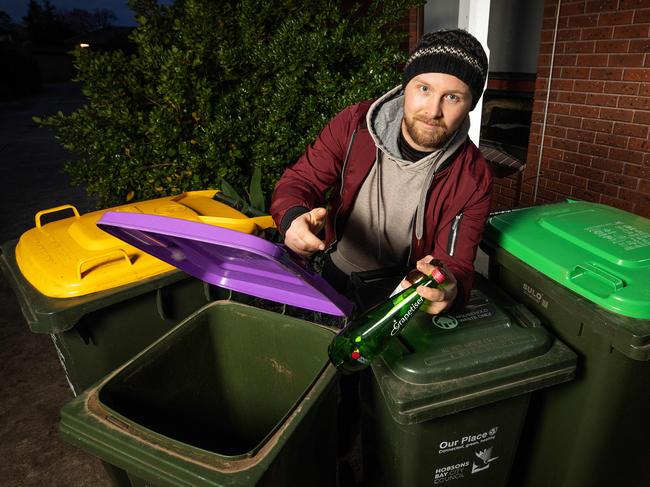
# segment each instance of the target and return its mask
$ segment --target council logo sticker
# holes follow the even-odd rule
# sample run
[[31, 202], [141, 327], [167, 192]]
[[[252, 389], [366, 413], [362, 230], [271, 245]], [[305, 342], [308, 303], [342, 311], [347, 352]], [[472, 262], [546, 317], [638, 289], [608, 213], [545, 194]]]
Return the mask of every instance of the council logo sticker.
[[458, 326], [458, 322], [455, 317], [446, 315], [436, 316], [432, 317], [432, 323], [437, 327], [446, 330], [450, 330], [455, 328]]

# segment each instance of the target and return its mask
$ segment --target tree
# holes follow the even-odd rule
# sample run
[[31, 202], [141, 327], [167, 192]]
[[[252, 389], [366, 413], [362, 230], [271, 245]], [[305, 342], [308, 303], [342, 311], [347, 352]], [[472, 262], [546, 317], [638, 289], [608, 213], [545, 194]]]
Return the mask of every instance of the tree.
[[343, 9], [342, 2], [333, 0], [221, 0], [177, 0], [169, 5], [161, 5], [155, 0], [130, 0], [139, 23], [131, 38], [138, 50], [130, 57], [122, 52], [94, 52], [85, 48], [74, 51], [77, 76], [90, 102], [70, 115], [59, 114], [42, 121], [53, 128], [60, 142], [77, 157], [65, 166], [75, 182], [83, 185], [105, 205], [118, 204], [132, 198], [147, 199], [186, 190], [219, 187], [225, 178], [240, 191], [246, 187], [256, 167], [264, 174], [263, 186], [267, 196], [286, 165], [294, 161], [334, 114], [348, 104], [379, 95], [400, 81], [398, 66], [406, 56], [398, 47], [405, 34], [395, 28], [415, 0], [373, 1]]

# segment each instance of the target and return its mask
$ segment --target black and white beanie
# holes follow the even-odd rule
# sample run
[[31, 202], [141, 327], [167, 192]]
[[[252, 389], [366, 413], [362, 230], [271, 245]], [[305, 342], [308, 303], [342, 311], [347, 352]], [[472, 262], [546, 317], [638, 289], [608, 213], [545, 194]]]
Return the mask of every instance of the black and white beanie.
[[412, 78], [422, 73], [435, 72], [450, 74], [460, 79], [468, 85], [472, 94], [472, 109], [475, 107], [482, 94], [488, 70], [488, 61], [484, 49], [478, 40], [465, 30], [459, 29], [442, 30], [425, 34], [419, 41], [415, 49], [406, 63], [403, 75], [402, 87], [405, 88]]

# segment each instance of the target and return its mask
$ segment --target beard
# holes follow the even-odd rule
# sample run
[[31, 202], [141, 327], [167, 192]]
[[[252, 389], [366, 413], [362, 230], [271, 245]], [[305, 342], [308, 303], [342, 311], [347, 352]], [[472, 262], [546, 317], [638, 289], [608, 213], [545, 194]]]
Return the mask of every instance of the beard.
[[[451, 135], [446, 125], [442, 120], [430, 119], [421, 116], [405, 117], [404, 118], [405, 127], [412, 140], [418, 145], [433, 150], [441, 147], [448, 141]], [[416, 121], [424, 122], [430, 125], [434, 125], [437, 129], [429, 130], [424, 129], [416, 126]]]

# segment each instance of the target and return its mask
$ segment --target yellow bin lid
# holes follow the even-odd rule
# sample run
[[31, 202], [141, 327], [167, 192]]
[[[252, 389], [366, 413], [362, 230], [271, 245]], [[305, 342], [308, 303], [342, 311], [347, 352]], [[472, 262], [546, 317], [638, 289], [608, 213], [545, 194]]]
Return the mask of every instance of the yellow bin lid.
[[[270, 216], [250, 218], [229, 206], [212, 199], [217, 190], [188, 192], [175, 196], [144, 201], [80, 215], [73, 205], [64, 205], [38, 212], [35, 217], [35, 227], [25, 232], [20, 238], [16, 248], [16, 261], [24, 277], [40, 292], [46, 296], [56, 298], [67, 298], [84, 295], [117, 287], [174, 270], [174, 267], [110, 235], [97, 227], [96, 223], [106, 211], [133, 212], [167, 216], [211, 224], [251, 234], [275, 226]], [[42, 225], [41, 218], [46, 214], [58, 212], [64, 210], [73, 210], [74, 216]]]

